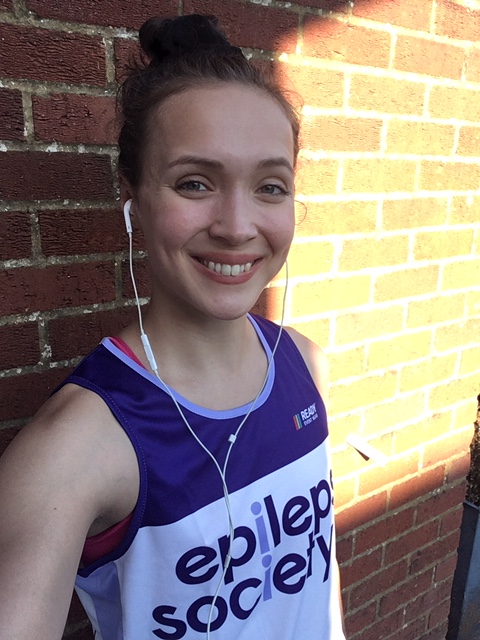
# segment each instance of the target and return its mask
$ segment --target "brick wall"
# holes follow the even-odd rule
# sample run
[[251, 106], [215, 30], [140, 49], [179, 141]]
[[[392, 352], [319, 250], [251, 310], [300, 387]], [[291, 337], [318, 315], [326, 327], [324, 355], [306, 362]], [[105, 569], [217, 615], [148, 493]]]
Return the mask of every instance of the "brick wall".
[[[207, 0], [144, 0], [140, 3], [123, 0], [0, 0], [0, 444], [4, 447], [71, 368], [95, 343], [133, 317], [132, 291], [128, 280], [123, 222], [117, 206], [114, 100], [116, 81], [135, 50], [136, 28], [161, 7], [165, 14], [197, 11], [217, 14], [233, 41], [260, 59], [273, 59], [278, 79], [304, 97], [303, 149], [299, 160], [297, 237], [291, 253], [286, 320], [326, 348], [331, 362], [331, 415], [340, 557], [350, 640], [442, 640], [445, 634], [468, 457], [480, 377], [480, 49], [480, 3], [443, 0], [297, 0], [293, 3]], [[351, 434], [361, 435], [389, 458], [385, 467], [364, 458], [344, 441]], [[281, 273], [258, 304], [271, 318], [278, 318], [285, 276]], [[84, 640], [91, 637], [78, 604], [74, 605], [65, 638]], [[141, 244], [136, 245], [142, 295], [149, 292]]]

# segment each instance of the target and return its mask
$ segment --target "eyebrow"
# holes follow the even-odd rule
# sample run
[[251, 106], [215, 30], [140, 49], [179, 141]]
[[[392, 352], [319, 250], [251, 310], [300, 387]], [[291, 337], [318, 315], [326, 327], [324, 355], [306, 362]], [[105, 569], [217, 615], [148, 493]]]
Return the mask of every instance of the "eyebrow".
[[[199, 156], [189, 155], [184, 155], [168, 163], [168, 168], [170, 168], [181, 165], [195, 165], [218, 170], [223, 169], [224, 165], [219, 161]], [[257, 164], [258, 168], [272, 168], [280, 166], [287, 168], [292, 174], [294, 171], [292, 165], [285, 157], [273, 157], [262, 160]]]

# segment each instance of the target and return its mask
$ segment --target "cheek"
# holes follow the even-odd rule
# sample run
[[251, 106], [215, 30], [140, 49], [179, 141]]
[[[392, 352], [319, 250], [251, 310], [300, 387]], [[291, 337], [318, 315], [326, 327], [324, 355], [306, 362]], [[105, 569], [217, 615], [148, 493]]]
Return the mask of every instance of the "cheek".
[[295, 219], [293, 209], [291, 214], [284, 216], [273, 222], [272, 231], [272, 242], [274, 243], [277, 250], [283, 250], [287, 251], [293, 239], [295, 230]]

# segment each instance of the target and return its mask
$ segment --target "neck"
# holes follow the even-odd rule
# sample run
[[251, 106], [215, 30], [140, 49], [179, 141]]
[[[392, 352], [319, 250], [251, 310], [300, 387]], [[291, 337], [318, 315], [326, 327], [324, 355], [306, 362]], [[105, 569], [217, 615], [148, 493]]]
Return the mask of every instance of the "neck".
[[[144, 313], [144, 330], [147, 335], [158, 365], [158, 373], [163, 381], [194, 403], [213, 409], [229, 409], [248, 403], [256, 396], [264, 381], [267, 367], [267, 358], [253, 326], [246, 315], [233, 320], [220, 320], [177, 314], [173, 317], [159, 310], [153, 302]], [[150, 366], [143, 351], [138, 324], [134, 323], [123, 332], [122, 336], [149, 370]]]

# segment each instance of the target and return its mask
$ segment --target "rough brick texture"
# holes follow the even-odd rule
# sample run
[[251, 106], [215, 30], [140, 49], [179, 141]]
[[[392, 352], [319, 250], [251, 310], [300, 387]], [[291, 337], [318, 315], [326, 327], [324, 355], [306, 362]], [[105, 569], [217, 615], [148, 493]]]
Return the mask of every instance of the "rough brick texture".
[[100, 3], [96, 0], [80, 0], [74, 3], [66, 2], [59, 2], [55, 0], [26, 0], [27, 9], [34, 12], [39, 18], [51, 18], [67, 22], [100, 25], [110, 27], [126, 27], [134, 29], [138, 29], [145, 20], [154, 15], [175, 15], [178, 7], [176, 0], [162, 0], [161, 4], [154, 0], [142, 0], [138, 2], [132, 2], [128, 0], [104, 0]]
[[2, 25], [2, 46], [0, 50], [0, 75], [12, 78], [22, 78], [42, 81], [92, 85], [105, 85], [106, 73], [104, 46], [100, 37], [34, 28], [11, 25]]
[[30, 217], [28, 213], [23, 211], [10, 211], [8, 212], [0, 212], [0, 237], [2, 241], [0, 244], [0, 260], [16, 259], [30, 257], [32, 250], [32, 243]]
[[66, 153], [49, 153], [38, 151], [25, 152], [21, 151], [12, 151], [8, 153], [0, 153], [0, 196], [6, 200], [49, 200], [72, 199], [102, 200], [111, 197], [113, 185], [111, 171], [110, 158], [105, 155]]
[[14, 90], [1, 89], [0, 92], [0, 138], [6, 140], [21, 140], [24, 136], [24, 122], [22, 98], [21, 92]]
[[116, 140], [114, 99], [107, 97], [98, 97], [72, 94], [56, 94], [45, 97], [34, 96], [33, 107], [35, 137], [39, 140], [73, 143], [113, 144]]
[[[304, 114], [296, 185], [297, 213], [296, 238], [291, 250], [287, 322], [327, 349], [331, 368], [330, 413], [338, 536], [348, 640], [444, 640], [458, 537], [480, 377], [480, 57], [478, 46], [480, 9], [472, 3], [443, 0], [297, 0], [287, 4], [239, 0], [128, 1], [124, 0], [0, 0], [0, 417], [0, 452], [76, 363], [106, 335], [113, 335], [136, 316], [127, 260], [127, 240], [117, 200], [115, 97], [117, 84], [140, 55], [135, 35], [144, 18], [198, 11], [217, 15], [232, 43], [247, 48], [259, 65], [269, 69]], [[284, 276], [282, 272], [260, 297], [253, 310], [278, 320], [282, 310]], [[74, 598], [64, 637], [70, 640], [92, 640], [92, 633], [79, 602]], [[134, 234], [136, 280], [143, 299], [151, 290], [142, 235]], [[388, 458], [384, 467], [367, 459], [345, 442], [351, 433], [362, 436]]]

